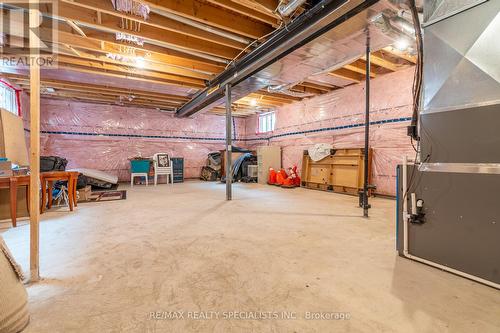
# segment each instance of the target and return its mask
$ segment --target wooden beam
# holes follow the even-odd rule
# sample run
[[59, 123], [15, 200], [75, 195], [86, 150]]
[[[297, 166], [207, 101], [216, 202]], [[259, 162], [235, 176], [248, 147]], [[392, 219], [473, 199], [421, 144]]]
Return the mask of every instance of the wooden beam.
[[303, 81], [303, 82], [299, 84], [306, 87], [308, 87], [312, 88], [326, 92], [329, 92], [339, 87], [337, 87], [332, 85], [322, 84], [312, 82], [308, 81]]
[[253, 93], [247, 96], [248, 97], [250, 98], [259, 100], [259, 99], [279, 102], [285, 104], [290, 104], [296, 101], [296, 99], [290, 99], [285, 96], [281, 95], [275, 95], [271, 94], [267, 95], [264, 95], [259, 92], [257, 93]]
[[[125, 72], [101, 71], [94, 69], [82, 66], [66, 64], [59, 64], [58, 68], [74, 71], [86, 73], [119, 78], [153, 83], [170, 86], [181, 86], [193, 88], [192, 84], [184, 84], [178, 81], [165, 80], [142, 75], [137, 73]], [[133, 82], [130, 83], [133, 84]]]
[[[88, 84], [84, 83], [47, 79], [42, 79], [41, 82], [44, 87], [50, 87], [68, 90], [103, 92], [112, 92], [122, 94], [130, 94], [161, 99], [169, 101], [174, 101], [180, 103], [185, 103], [191, 99], [187, 96], [183, 96], [168, 94], [132, 89], [125, 89], [118, 87], [103, 85]], [[16, 74], [2, 74], [20, 86], [29, 90], [29, 78], [27, 77]]]
[[[177, 67], [171, 66], [164, 64], [154, 63], [148, 60], [150, 58], [141, 57], [141, 63], [142, 69], [164, 73], [177, 75], [189, 78], [194, 78], [204, 80], [209, 80], [213, 77], [210, 75]], [[136, 66], [135, 60], [139, 57], [128, 57], [124, 55], [124, 59], [127, 59], [131, 61], [125, 62], [126, 61], [115, 60], [103, 55], [96, 55], [80, 51], [76, 51], [78, 52], [77, 57], [83, 59], [108, 63], [116, 64], [124, 66], [132, 67]], [[65, 52], [59, 49], [56, 53], [68, 56], [75, 56], [71, 53]]]
[[[398, 70], [401, 67], [396, 64], [380, 57], [377, 55], [372, 53], [370, 56], [370, 60], [372, 64], [382, 67], [389, 70], [393, 72]], [[366, 58], [364, 55], [361, 59], [366, 62]]]
[[[174, 32], [165, 33], [165, 30], [147, 25], [141, 25], [140, 32], [120, 28], [121, 22], [121, 18], [111, 15], [101, 14], [101, 23], [97, 23], [97, 11], [77, 6], [62, 2], [59, 2], [58, 13], [58, 17], [78, 22], [94, 29], [117, 33], [123, 33], [142, 38], [149, 42], [160, 43], [163, 45], [170, 45], [178, 49], [194, 52], [198, 52], [217, 57], [228, 59], [234, 58], [240, 51], [237, 49], [212, 43], [208, 43], [200, 38], [189, 36]], [[42, 13], [50, 16], [52, 13], [43, 5]]]
[[280, 93], [272, 93], [265, 90], [260, 90], [255, 93], [261, 94], [259, 95], [271, 96], [285, 100], [289, 100], [293, 102], [302, 100], [302, 98], [300, 97], [288, 95]]
[[[81, 87], [69, 85], [62, 85], [43, 83], [42, 86], [44, 88], [53, 88], [57, 91], [76, 92], [84, 92], [103, 95], [114, 96], [116, 97], [121, 96], [133, 95], [137, 98], [160, 102], [173, 106], [179, 106], [183, 104], [190, 99], [185, 99], [183, 100], [177, 99], [181, 96], [174, 96], [178, 98], [172, 98], [168, 96], [162, 96], [148, 95], [148, 93], [125, 90], [116, 90], [110, 89], [110, 90], [99, 88], [95, 88]], [[20, 83], [18, 85], [23, 89], [29, 92], [29, 87], [24, 84]]]
[[71, 87], [59, 87], [55, 89], [55, 93], [52, 93], [45, 91], [44, 94], [56, 94], [61, 93], [79, 95], [92, 96], [96, 97], [98, 96], [108, 98], [112, 98], [117, 99], [121, 97], [133, 96], [133, 100], [138, 100], [152, 102], [172, 107], [178, 107], [185, 103], [184, 102], [178, 101], [171, 101], [164, 98], [161, 98], [149, 96], [134, 94], [126, 91], [120, 92], [122, 93], [117, 92], [101, 90], [82, 90], [77, 88]]
[[132, 102], [124, 101], [118, 104], [117, 101], [110, 100], [96, 99], [95, 97], [73, 96], [67, 96], [45, 95], [44, 98], [63, 100], [67, 101], [68, 100], [72, 100], [89, 103], [100, 104], [104, 104], [118, 106], [129, 106], [149, 108], [158, 109], [158, 108], [167, 110], [171, 111], [175, 111], [175, 109], [171, 107], [167, 106], [163, 106], [158, 104], [154, 104], [142, 102]]
[[186, 86], [196, 88], [203, 88], [206, 86], [203, 80], [191, 78], [183, 77], [176, 75], [161, 73], [153, 71], [139, 69], [132, 66], [123, 66], [84, 59], [62, 55], [57, 55], [57, 62], [59, 67], [78, 66], [93, 70], [95, 74], [102, 74], [107, 71], [117, 73], [148, 78], [164, 80], [165, 81], [175, 85]]
[[[112, 15], [139, 23], [145, 25], [166, 30], [171, 32], [184, 34], [184, 35], [198, 38], [210, 42], [234, 48], [240, 50], [244, 48], [246, 44], [208, 31], [179, 22], [153, 12], [150, 13], [148, 19], [145, 20], [140, 17], [115, 10], [111, 2], [112, 1], [92, 0], [61, 0], [64, 2], [85, 8], [98, 11], [101, 15], [101, 20], [98, 24], [102, 24], [102, 14]], [[141, 30], [144, 28], [141, 25]]]
[[179, 105], [174, 105], [167, 103], [159, 101], [149, 99], [145, 98], [136, 98], [131, 100], [125, 99], [120, 99], [120, 96], [101, 95], [93, 93], [79, 92], [71, 91], [57, 91], [53, 93], [47, 92], [42, 93], [45, 96], [59, 97], [72, 98], [80, 98], [85, 99], [91, 101], [103, 101], [115, 103], [139, 104], [146, 105], [154, 105], [172, 109], [179, 107]]
[[273, 15], [259, 11], [253, 9], [236, 2], [229, 0], [206, 0], [209, 2], [219, 6], [235, 12], [252, 18], [270, 25], [274, 27], [278, 27], [279, 23], [277, 17]]
[[272, 15], [275, 15], [275, 12], [278, 6], [279, 2], [278, 0], [231, 0], [234, 2], [240, 2], [242, 5], [255, 10]]
[[358, 83], [364, 80], [364, 75], [354, 72], [344, 68], [340, 68], [338, 69], [333, 71], [329, 73], [328, 74], [332, 76], [338, 77], [352, 81]]
[[67, 24], [74, 30], [83, 37], [87, 37], [85, 33], [83, 31], [76, 23], [71, 20], [66, 20]]
[[309, 87], [299, 84], [290, 88], [291, 91], [297, 92], [310, 94], [314, 95], [318, 95], [326, 93], [326, 91], [315, 88]]
[[[220, 72], [224, 69], [224, 65], [216, 65], [212, 63], [179, 56], [170, 55], [167, 49], [150, 45], [144, 45], [143, 47], [126, 45], [118, 43], [105, 33], [91, 33], [85, 38], [69, 33], [61, 31], [57, 31], [58, 43], [72, 46], [72, 47], [105, 54], [107, 53], [122, 54], [125, 48], [130, 48], [136, 56], [147, 57], [150, 61], [160, 63], [165, 63], [170, 65], [202, 72], [215, 74]], [[42, 29], [42, 40], [51, 42], [51, 32], [47, 29]]]
[[[89, 96], [95, 98], [109, 98], [115, 100], [119, 99], [121, 95], [121, 97], [133, 96], [133, 101], [147, 101], [151, 103], [155, 103], [175, 108], [179, 107], [186, 102], [175, 100], [169, 100], [165, 98], [154, 97], [145, 95], [137, 94], [132, 93], [134, 92], [122, 91], [121, 93], [117, 92], [102, 90], [89, 90], [88, 88], [85, 90], [79, 89], [75, 87], [55, 87], [52, 85], [43, 85], [43, 89], [49, 87], [54, 88], [56, 92], [52, 93], [45, 90], [42, 94], [47, 95], [70, 94], [77, 96], [77, 95], [82, 95]], [[20, 86], [27, 91], [30, 89], [22, 85]]]
[[391, 46], [387, 46], [389, 47], [384, 47], [382, 50], [394, 56], [405, 60], [411, 63], [416, 64], [417, 62], [417, 57], [409, 54], [405, 52], [399, 50]]
[[162, 0], [143, 0], [142, 2], [147, 4], [155, 9], [159, 9], [204, 23], [222, 29], [248, 37], [257, 39], [271, 32], [273, 28], [263, 23], [255, 21], [238, 14], [226, 11], [222, 11], [218, 8], [210, 4], [197, 0], [184, 0], [180, 1]]
[[[358, 60], [343, 66], [343, 68], [344, 68], [351, 71], [362, 74], [364, 76], [366, 76], [366, 65]], [[370, 72], [370, 77], [372, 77], [372, 78], [376, 77], [376, 74], [372, 72]]]
[[[30, 34], [29, 41], [31, 57], [35, 59], [30, 66], [30, 87], [32, 92], [30, 95], [30, 191], [29, 195], [30, 199], [30, 282], [36, 282], [40, 279], [39, 264], [39, 233], [40, 211], [40, 181], [39, 183], [40, 175], [40, 68], [36, 60], [39, 56], [40, 41], [34, 34]], [[33, 27], [39, 27], [41, 19], [36, 10], [29, 10], [29, 25]]]

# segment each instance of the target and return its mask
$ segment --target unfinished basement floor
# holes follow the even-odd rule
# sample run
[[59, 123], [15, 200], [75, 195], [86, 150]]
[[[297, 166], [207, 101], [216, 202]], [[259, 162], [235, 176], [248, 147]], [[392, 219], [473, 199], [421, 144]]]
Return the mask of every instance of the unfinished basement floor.
[[[28, 287], [32, 317], [27, 332], [352, 332], [500, 332], [500, 294], [497, 290], [397, 256], [395, 249], [395, 201], [378, 198], [372, 200], [371, 218], [363, 219], [355, 197], [303, 189], [286, 190], [270, 186], [235, 184], [233, 202], [224, 202], [224, 184], [188, 182], [182, 184], [127, 188], [128, 200], [103, 203], [82, 203], [74, 213], [52, 211], [41, 216], [41, 274], [44, 280]], [[23, 268], [28, 269], [29, 227], [25, 224], [15, 229], [3, 229], [3, 236]], [[260, 320], [226, 319], [235, 311], [241, 316], [253, 316], [263, 312], [282, 313], [292, 319]], [[346, 312], [348, 320], [305, 319], [307, 312]], [[168, 312], [183, 311], [184, 318], [167, 319]], [[194, 320], [187, 317], [196, 313], [211, 318]], [[159, 312], [154, 319], [151, 312]]]

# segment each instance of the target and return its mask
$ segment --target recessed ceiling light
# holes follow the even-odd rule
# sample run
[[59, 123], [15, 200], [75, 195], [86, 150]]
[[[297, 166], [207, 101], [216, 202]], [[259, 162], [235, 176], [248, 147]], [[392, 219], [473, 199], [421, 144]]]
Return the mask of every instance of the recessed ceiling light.
[[141, 68], [141, 69], [145, 67], [146, 66], [146, 62], [144, 58], [142, 57], [136, 57], [135, 60], [135, 64], [137, 68]]
[[395, 48], [396, 48], [401, 51], [405, 51], [409, 46], [408, 40], [401, 38], [394, 43]]

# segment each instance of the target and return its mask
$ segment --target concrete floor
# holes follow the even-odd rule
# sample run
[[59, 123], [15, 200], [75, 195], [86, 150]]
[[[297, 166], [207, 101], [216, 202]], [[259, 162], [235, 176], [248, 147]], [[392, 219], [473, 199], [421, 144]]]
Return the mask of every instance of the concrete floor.
[[[182, 184], [128, 188], [128, 199], [123, 201], [81, 204], [74, 213], [52, 211], [41, 216], [41, 282], [28, 287], [32, 320], [26, 332], [349, 332], [500, 332], [500, 292], [496, 290], [430, 267], [398, 257], [395, 252], [394, 221], [395, 201], [374, 198], [370, 220], [363, 219], [355, 197], [302, 189], [286, 190], [268, 186], [238, 184], [234, 186], [234, 202], [224, 202], [224, 185], [212, 183], [189, 182]], [[29, 228], [25, 225], [14, 229], [7, 229], [2, 235], [23, 267], [28, 270]], [[321, 312], [324, 317], [335, 311], [349, 318], [342, 320], [322, 319], [306, 320], [307, 312]], [[272, 312], [281, 319], [227, 319], [231, 316], [247, 317], [270, 316], [262, 312]], [[150, 312], [160, 312], [153, 319]], [[196, 315], [207, 319], [191, 319]]]

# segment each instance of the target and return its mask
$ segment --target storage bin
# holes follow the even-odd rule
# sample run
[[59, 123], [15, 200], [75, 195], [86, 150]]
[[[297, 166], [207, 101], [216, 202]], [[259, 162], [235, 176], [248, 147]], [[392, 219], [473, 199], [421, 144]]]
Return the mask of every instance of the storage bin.
[[131, 173], [149, 173], [151, 160], [147, 159], [142, 159], [144, 160], [131, 160]]

